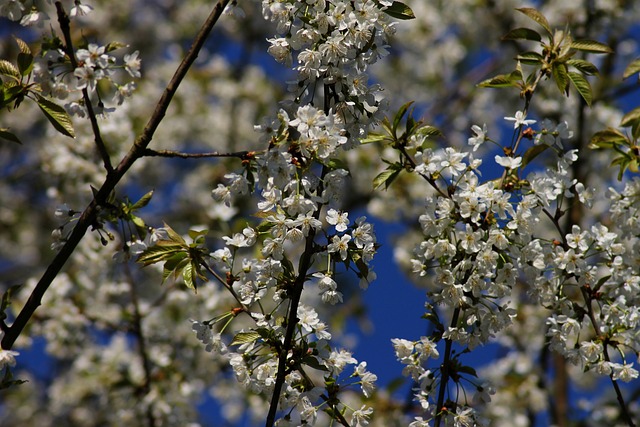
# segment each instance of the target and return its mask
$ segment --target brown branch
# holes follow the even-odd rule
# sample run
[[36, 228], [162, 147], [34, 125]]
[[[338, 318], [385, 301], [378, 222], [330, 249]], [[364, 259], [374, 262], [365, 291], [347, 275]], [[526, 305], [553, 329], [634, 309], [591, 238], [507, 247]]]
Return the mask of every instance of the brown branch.
[[[445, 352], [443, 362], [441, 366], [441, 375], [438, 395], [435, 412], [436, 416], [434, 420], [434, 426], [439, 427], [442, 421], [444, 403], [446, 390], [447, 390], [451, 372], [450, 373], [453, 340], [450, 338], [445, 338]], [[452, 315], [451, 326], [453, 328], [457, 327], [458, 322], [461, 311], [461, 307], [456, 307], [454, 310]]]
[[147, 148], [143, 151], [143, 156], [148, 157], [156, 157], [179, 158], [185, 159], [194, 158], [204, 158], [227, 157], [234, 157], [244, 159], [252, 152], [248, 151], [244, 151], [227, 153], [212, 152], [206, 153], [187, 153], [169, 150], [155, 150]]
[[70, 257], [90, 226], [95, 224], [100, 206], [104, 204], [110, 194], [135, 161], [142, 157], [146, 148], [150, 143], [156, 130], [164, 117], [171, 101], [187, 72], [197, 57], [212, 29], [230, 0], [219, 0], [194, 40], [192, 45], [165, 89], [150, 119], [142, 132], [136, 139], [128, 153], [114, 170], [108, 173], [104, 182], [78, 220], [67, 241], [49, 265], [24, 306], [11, 326], [7, 328], [1, 344], [3, 349], [10, 350], [41, 302], [43, 296], [66, 262]]
[[[108, 173], [112, 173], [113, 169], [109, 155], [101, 135], [96, 116], [89, 96], [88, 89], [82, 89], [83, 98], [94, 135], [95, 144], [103, 162], [105, 168]], [[55, 2], [59, 24], [65, 40], [65, 51], [70, 60], [71, 65], [74, 70], [78, 67], [78, 63], [75, 54], [71, 37], [70, 25], [70, 21], [68, 16], [64, 10], [60, 1]]]
[[[289, 352], [292, 348], [293, 336], [299, 320], [297, 317], [297, 310], [308, 271], [311, 266], [312, 260], [315, 234], [315, 229], [311, 228], [306, 239], [304, 251], [299, 262], [298, 275], [293, 285], [292, 293], [287, 320], [284, 341], [279, 356], [278, 368], [269, 410], [265, 426], [270, 427], [274, 426], [279, 399], [285, 379], [287, 371], [287, 361]], [[319, 219], [320, 207], [314, 214], [315, 219]], [[323, 167], [323, 176], [326, 171]], [[323, 191], [320, 189], [319, 194]]]

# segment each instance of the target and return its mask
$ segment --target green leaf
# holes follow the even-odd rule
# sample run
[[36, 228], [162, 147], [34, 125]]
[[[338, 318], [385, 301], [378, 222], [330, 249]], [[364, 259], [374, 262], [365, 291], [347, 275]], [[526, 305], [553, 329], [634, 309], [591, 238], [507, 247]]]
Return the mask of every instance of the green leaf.
[[14, 37], [14, 39], [16, 42], [19, 48], [20, 52], [26, 54], [30, 55], [32, 54], [31, 50], [26, 42], [23, 41], [23, 40], [16, 37]]
[[537, 52], [529, 51], [530, 52], [525, 52], [516, 56], [516, 60], [520, 61], [522, 63], [529, 65], [540, 65], [543, 59], [543, 56]]
[[[187, 262], [182, 270], [182, 275], [185, 285], [189, 288], [197, 291], [196, 283], [195, 278], [196, 278], [194, 266], [192, 262]], [[177, 270], [176, 273], [177, 275]]]
[[111, 52], [118, 49], [125, 47], [129, 46], [128, 45], [120, 42], [109, 42], [105, 47], [105, 51], [106, 53]]
[[64, 135], [74, 138], [75, 136], [73, 125], [70, 116], [63, 107], [37, 94], [37, 103], [40, 108], [49, 121], [54, 127], [57, 130]]
[[571, 43], [570, 47], [574, 49], [586, 52], [595, 53], [612, 53], [613, 51], [610, 47], [605, 44], [596, 41], [584, 39], [582, 40], [575, 40]]
[[399, 111], [396, 114], [393, 121], [392, 130], [392, 134], [395, 138], [397, 129], [402, 119], [405, 115], [410, 106], [413, 104], [413, 101], [409, 101], [411, 102], [406, 103], [400, 107]]
[[592, 90], [590, 85], [588, 81], [584, 78], [582, 74], [575, 72], [569, 72], [568, 76], [571, 82], [588, 105], [591, 106], [592, 100]]
[[0, 128], [0, 138], [13, 142], [20, 144], [22, 144], [22, 143], [16, 135], [11, 132], [10, 132], [8, 128]]
[[377, 175], [373, 181], [374, 190], [385, 184], [385, 191], [397, 177], [402, 170], [402, 168], [392, 167], [396, 165], [392, 165], [386, 170]]
[[205, 229], [201, 230], [189, 230], [188, 233], [193, 242], [193, 245], [199, 245], [203, 243], [205, 238], [209, 231], [208, 229]]
[[624, 115], [621, 121], [620, 126], [624, 127], [628, 127], [633, 125], [635, 122], [640, 121], [640, 107], [638, 107]]
[[519, 83], [522, 79], [522, 74], [516, 71], [509, 74], [497, 75], [478, 84], [479, 87], [502, 88], [503, 87], [519, 87]]
[[169, 226], [165, 223], [163, 228], [166, 230], [169, 238], [169, 241], [179, 244], [186, 248], [188, 246], [185, 240]]
[[147, 206], [153, 196], [154, 190], [151, 190], [141, 197], [136, 203], [131, 206], [130, 210], [137, 210]]
[[592, 137], [590, 141], [590, 148], [595, 149], [604, 149], [622, 145], [629, 145], [629, 142], [627, 136], [618, 130], [610, 127], [606, 129], [595, 133]]
[[473, 368], [469, 366], [460, 366], [458, 370], [458, 372], [467, 374], [477, 378], [477, 374], [474, 368]]
[[534, 30], [527, 28], [517, 28], [509, 31], [507, 34], [502, 37], [502, 40], [518, 40], [525, 39], [523, 40], [541, 41], [542, 37], [539, 33]]
[[19, 79], [21, 75], [19, 71], [16, 67], [15, 65], [8, 61], [0, 59], [0, 74], [8, 76], [14, 77], [17, 79]]
[[18, 54], [17, 59], [18, 68], [22, 76], [26, 76], [32, 71], [34, 63], [34, 59], [33, 55], [22, 52]]
[[28, 89], [21, 85], [17, 84], [9, 87], [7, 87], [3, 94], [4, 99], [4, 103], [7, 104], [15, 100], [16, 104], [15, 107], [17, 108], [23, 99]]
[[549, 35], [553, 35], [549, 24], [546, 18], [539, 11], [534, 8], [516, 8], [516, 10], [522, 13], [528, 17], [536, 22], [546, 30]]
[[381, 142], [388, 139], [388, 135], [373, 133], [369, 133], [366, 138], [364, 138], [360, 140], [361, 144], [366, 144], [378, 142]]
[[611, 166], [619, 165], [619, 170], [617, 178], [618, 181], [621, 181], [623, 177], [625, 171], [633, 159], [628, 156], [624, 155], [621, 156], [613, 160], [610, 165]]
[[535, 145], [526, 150], [523, 156], [522, 164], [522, 168], [523, 168], [532, 161], [539, 155], [548, 149], [550, 145], [544, 144], [538, 144], [540, 145]]
[[632, 135], [634, 139], [636, 141], [640, 139], [640, 120], [633, 122], [632, 127]]
[[143, 219], [137, 216], [133, 215], [131, 218], [131, 220], [136, 227], [136, 230], [137, 228], [139, 234], [140, 234], [144, 237], [145, 234], [146, 236], [146, 225]]
[[167, 241], [160, 241], [156, 245], [149, 247], [138, 256], [137, 261], [145, 266], [168, 260], [178, 254], [183, 254], [182, 257], [186, 256], [186, 252], [184, 252], [184, 247]]
[[320, 364], [320, 363], [316, 357], [312, 356], [307, 356], [302, 358], [301, 363], [310, 367], [317, 370], [324, 371], [329, 371], [329, 369], [324, 365]]
[[437, 128], [433, 126], [429, 125], [424, 125], [419, 128], [416, 132], [416, 134], [420, 136], [424, 136], [425, 138], [443, 136], [443, 133]]
[[393, 1], [392, 5], [383, 10], [383, 12], [394, 18], [402, 20], [407, 20], [416, 18], [413, 12], [410, 7], [398, 1]]
[[258, 332], [252, 331], [250, 332], [240, 332], [235, 335], [230, 345], [231, 346], [246, 344], [254, 342], [262, 337]]
[[552, 66], [552, 74], [558, 88], [562, 94], [568, 94], [569, 86], [569, 78], [567, 68], [565, 63], [558, 63], [554, 62]]
[[640, 72], [640, 58], [636, 58], [638, 59], [633, 60], [626, 68], [623, 74], [623, 78], [625, 79], [631, 76], [632, 75]]
[[570, 59], [566, 61], [567, 66], [571, 66], [575, 68], [581, 72], [586, 75], [597, 75], [598, 71], [597, 67], [593, 64], [587, 61], [580, 59]]
[[349, 170], [348, 163], [346, 162], [342, 159], [337, 158], [333, 158], [328, 161], [327, 166], [330, 170], [337, 170], [341, 169], [346, 171], [349, 172]]
[[173, 274], [175, 281], [180, 275], [184, 269], [190, 262], [186, 252], [177, 252], [163, 265], [162, 282], [163, 284], [169, 276]]

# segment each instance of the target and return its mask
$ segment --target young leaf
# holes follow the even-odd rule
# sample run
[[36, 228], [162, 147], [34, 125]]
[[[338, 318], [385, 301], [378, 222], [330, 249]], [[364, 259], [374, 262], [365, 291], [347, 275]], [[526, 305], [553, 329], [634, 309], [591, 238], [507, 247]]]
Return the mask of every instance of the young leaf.
[[522, 164], [522, 168], [523, 168], [539, 155], [548, 149], [550, 145], [544, 144], [538, 144], [540, 145], [535, 145], [526, 150], [523, 156]]
[[388, 169], [384, 171], [379, 174], [374, 178], [373, 183], [374, 189], [376, 189], [384, 184], [386, 190], [390, 186], [393, 181], [397, 178], [402, 169], [395, 165], [391, 165]]
[[16, 42], [19, 48], [20, 52], [25, 54], [32, 55], [32, 53], [29, 47], [26, 42], [23, 41], [23, 40], [16, 37], [14, 37], [14, 39]]
[[0, 128], [0, 138], [13, 142], [20, 144], [22, 144], [22, 143], [16, 135], [11, 132], [10, 132], [8, 128]]
[[121, 48], [126, 47], [128, 45], [120, 42], [109, 42], [105, 47], [105, 52], [108, 53]]
[[562, 94], [568, 94], [569, 86], [569, 80], [567, 68], [565, 63], [553, 63], [552, 70], [552, 74], [558, 88]]
[[427, 138], [437, 136], [442, 136], [443, 134], [439, 129], [433, 126], [429, 125], [424, 125], [419, 128], [416, 132], [417, 135], [423, 136]]
[[620, 145], [629, 145], [629, 142], [627, 138], [623, 133], [616, 129], [612, 128], [607, 128], [607, 129], [597, 132], [593, 135], [590, 141], [590, 147], [596, 149], [602, 149], [609, 148]]
[[518, 82], [521, 81], [521, 76], [518, 72], [513, 72], [509, 74], [498, 75], [484, 81], [478, 84], [479, 87], [484, 87], [497, 88], [519, 86]]
[[246, 344], [254, 342], [261, 337], [259, 333], [254, 331], [249, 332], [240, 332], [235, 335], [230, 345], [231, 346]]
[[597, 67], [593, 64], [587, 61], [580, 59], [568, 59], [566, 64], [575, 68], [585, 75], [597, 75], [598, 71]]
[[322, 371], [329, 371], [329, 370], [325, 365], [321, 364], [320, 363], [316, 357], [312, 356], [305, 356], [301, 361], [302, 364], [309, 366], [314, 369]]
[[366, 144], [385, 141], [388, 137], [388, 136], [383, 134], [369, 133], [366, 138], [364, 138], [360, 140], [361, 144]]
[[571, 82], [588, 105], [591, 106], [592, 100], [592, 90], [590, 85], [588, 81], [584, 78], [582, 74], [575, 72], [569, 72], [568, 76]]
[[74, 138], [75, 136], [73, 125], [70, 117], [64, 108], [53, 102], [39, 95], [37, 97], [37, 103], [40, 108], [49, 121], [54, 127], [57, 130], [64, 135]]
[[640, 72], [640, 58], [636, 58], [638, 59], [633, 60], [626, 68], [623, 74], [623, 78], [625, 79], [631, 76], [632, 75]]
[[22, 52], [18, 54], [17, 59], [18, 68], [22, 76], [25, 76], [29, 74], [33, 68], [34, 62], [34, 56], [29, 53], [24, 53]]
[[395, 116], [393, 122], [392, 131], [392, 133], [395, 137], [397, 129], [402, 119], [405, 115], [408, 109], [414, 101], [411, 101], [401, 106], [399, 110]]
[[398, 1], [393, 1], [392, 5], [383, 10], [383, 12], [394, 18], [402, 20], [407, 20], [416, 18], [414, 14], [410, 7]]
[[613, 160], [610, 165], [611, 166], [619, 165], [620, 168], [617, 177], [618, 181], [621, 181], [623, 177], [625, 171], [633, 159], [630, 156], [626, 155], [621, 155], [621, 156]]
[[458, 372], [464, 373], [472, 376], [477, 378], [477, 374], [474, 368], [473, 368], [469, 366], [461, 366], [458, 370]]
[[528, 65], [537, 65], [541, 63], [543, 59], [542, 55], [536, 52], [531, 51], [529, 52], [525, 52], [516, 56], [516, 60]]
[[140, 209], [146, 206], [150, 201], [153, 195], [154, 191], [155, 190], [151, 190], [140, 198], [136, 203], [132, 205], [130, 209], [133, 211], [134, 210]]
[[625, 127], [632, 126], [635, 122], [640, 121], [640, 107], [638, 107], [624, 115], [621, 121], [620, 126]]
[[19, 79], [21, 75], [18, 69], [11, 62], [4, 60], [0, 60], [0, 74], [13, 77]]
[[189, 237], [194, 241], [195, 241], [207, 235], [209, 231], [208, 229], [199, 230], [195, 230], [189, 229], [188, 232]]
[[584, 40], [575, 40], [571, 43], [570, 47], [574, 49], [586, 52], [595, 53], [612, 53], [613, 51], [610, 47], [602, 43], [596, 41], [583, 39]]
[[141, 263], [146, 266], [159, 262], [164, 261], [168, 263], [170, 259], [176, 260], [176, 254], [184, 254], [183, 257], [187, 254], [182, 246], [171, 243], [167, 241], [161, 241], [143, 251], [137, 258], [137, 262]]
[[194, 266], [192, 262], [188, 262], [182, 270], [182, 274], [185, 285], [189, 288], [197, 292], [197, 288], [196, 286]]
[[517, 8], [516, 10], [524, 14], [528, 17], [536, 22], [540, 25], [546, 30], [549, 35], [553, 34], [552, 33], [550, 26], [546, 18], [537, 10], [533, 8]]
[[538, 41], [538, 42], [542, 40], [542, 36], [534, 30], [527, 28], [517, 28], [511, 30], [505, 35], [502, 38], [502, 40], [518, 40], [522, 39], [527, 40]]

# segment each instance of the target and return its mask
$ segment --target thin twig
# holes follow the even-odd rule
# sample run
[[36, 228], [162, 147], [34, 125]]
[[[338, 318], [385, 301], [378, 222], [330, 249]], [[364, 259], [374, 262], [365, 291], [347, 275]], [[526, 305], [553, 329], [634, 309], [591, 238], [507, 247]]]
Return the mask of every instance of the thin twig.
[[[113, 169], [109, 155], [101, 135], [97, 120], [87, 88], [83, 88], [82, 91], [84, 102], [94, 135], [95, 144], [103, 162], [105, 168], [108, 173], [112, 173]], [[60, 1], [55, 2], [59, 24], [65, 40], [65, 51], [70, 60], [71, 65], [74, 70], [78, 67], [78, 63], [75, 54], [71, 37], [70, 25], [70, 21]]]
[[66, 262], [70, 257], [90, 226], [95, 223], [99, 209], [134, 162], [143, 156], [145, 150], [150, 143], [156, 130], [163, 119], [174, 95], [187, 72], [197, 57], [207, 38], [230, 0], [219, 0], [194, 40], [192, 45], [165, 89], [152, 115], [142, 133], [138, 136], [127, 154], [112, 173], [108, 173], [104, 182], [78, 220], [67, 241], [51, 262], [22, 309], [11, 326], [6, 331], [1, 344], [3, 349], [10, 350], [17, 339], [41, 302], [43, 296]]

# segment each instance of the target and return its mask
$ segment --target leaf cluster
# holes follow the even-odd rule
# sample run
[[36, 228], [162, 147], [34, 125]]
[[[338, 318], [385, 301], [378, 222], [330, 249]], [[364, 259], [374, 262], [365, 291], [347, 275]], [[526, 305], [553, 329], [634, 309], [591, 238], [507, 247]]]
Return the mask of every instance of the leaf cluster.
[[208, 251], [204, 245], [206, 235], [209, 230], [189, 230], [188, 234], [192, 241], [191, 243], [187, 243], [184, 238], [174, 231], [172, 228], [165, 224], [164, 228], [167, 230], [167, 238], [158, 241], [155, 245], [150, 247], [141, 253], [136, 260], [146, 266], [164, 261], [162, 279], [163, 283], [169, 276], [173, 275], [176, 281], [181, 275], [186, 286], [197, 292], [197, 279], [205, 281], [207, 279], [204, 273], [205, 260], [208, 255]]
[[[517, 65], [513, 72], [496, 76], [481, 82], [478, 86], [495, 88], [508, 87], [518, 87], [523, 97], [530, 98], [540, 78], [545, 77], [554, 81], [561, 94], [569, 96], [569, 89], [572, 85], [589, 106], [593, 101], [593, 94], [591, 86], [585, 77], [598, 75], [598, 69], [593, 63], [576, 57], [577, 52], [601, 54], [607, 54], [612, 52], [610, 47], [597, 41], [584, 39], [574, 40], [568, 29], [562, 30], [552, 30], [546, 18], [540, 12], [533, 8], [518, 8], [517, 10], [537, 23], [544, 30], [543, 34], [533, 29], [524, 27], [512, 29], [504, 36], [502, 40], [522, 40], [538, 42], [542, 51], [531, 50], [516, 55]], [[522, 64], [534, 67], [533, 71], [525, 78], [522, 68]]]
[[[618, 180], [622, 179], [624, 173], [628, 170], [634, 173], [638, 172], [640, 168], [640, 147], [639, 143], [640, 137], [640, 107], [637, 107], [623, 116], [620, 123], [620, 127], [628, 129], [628, 134], [612, 127], [607, 128], [594, 134], [590, 142], [590, 147], [594, 149], [604, 149], [613, 150], [617, 155], [611, 163], [611, 166], [619, 166]], [[626, 68], [623, 74], [623, 78], [626, 79], [636, 74], [640, 77], [640, 57], [630, 63]]]
[[[19, 51], [14, 63], [5, 59], [0, 59], [0, 108], [15, 109], [19, 107], [26, 98], [36, 103], [44, 115], [57, 131], [64, 135], [74, 138], [75, 134], [71, 118], [64, 108], [44, 96], [40, 85], [31, 81], [35, 57], [27, 43], [19, 38], [15, 38]], [[13, 142], [21, 143], [20, 139], [8, 128], [0, 128], [0, 138]]]
[[[391, 147], [406, 155], [406, 151], [411, 145], [412, 141], [419, 141], [422, 148], [429, 139], [442, 136], [441, 131], [435, 127], [427, 124], [420, 120], [415, 120], [413, 116], [413, 110], [410, 108], [413, 102], [410, 102], [403, 105], [398, 111], [391, 122], [385, 117], [381, 124], [383, 132], [378, 133], [372, 132], [365, 138], [360, 141], [364, 144], [377, 142]], [[386, 190], [398, 176], [405, 170], [411, 170], [414, 166], [409, 157], [401, 155], [400, 159], [395, 162], [390, 162], [383, 159], [388, 165], [386, 169], [375, 177], [373, 181], [374, 188], [378, 188], [384, 185]], [[406, 117], [404, 129], [400, 134], [400, 126], [406, 114]]]

